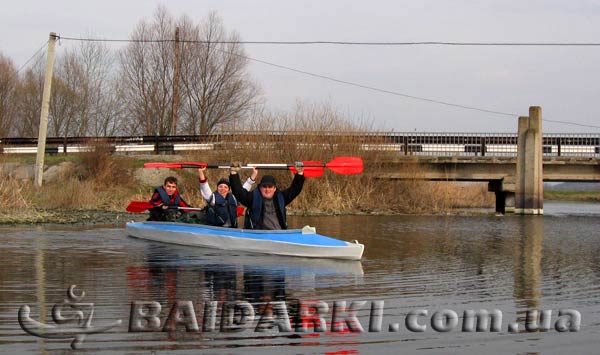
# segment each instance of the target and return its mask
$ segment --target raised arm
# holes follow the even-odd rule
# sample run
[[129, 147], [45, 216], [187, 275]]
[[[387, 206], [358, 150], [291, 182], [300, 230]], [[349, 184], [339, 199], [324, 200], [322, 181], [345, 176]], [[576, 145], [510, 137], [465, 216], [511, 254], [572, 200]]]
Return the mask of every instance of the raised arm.
[[230, 183], [232, 192], [238, 201], [243, 205], [247, 207], [251, 207], [253, 198], [253, 192], [247, 190], [243, 188], [240, 179], [239, 172], [239, 168], [232, 167], [229, 178]]
[[284, 197], [285, 204], [287, 205], [293, 201], [300, 193], [302, 190], [305, 179], [303, 172], [299, 169], [298, 173], [294, 175], [294, 178], [290, 186], [286, 190], [281, 191]]
[[202, 167], [198, 169], [200, 188], [202, 197], [208, 202], [211, 198], [212, 192], [211, 190], [204, 172], [206, 169], [206, 167]]
[[244, 189], [248, 191], [251, 191], [253, 186], [256, 182], [257, 174], [258, 176], [258, 171], [255, 166], [254, 168], [253, 166], [253, 172], [251, 176], [247, 179], [243, 186]]

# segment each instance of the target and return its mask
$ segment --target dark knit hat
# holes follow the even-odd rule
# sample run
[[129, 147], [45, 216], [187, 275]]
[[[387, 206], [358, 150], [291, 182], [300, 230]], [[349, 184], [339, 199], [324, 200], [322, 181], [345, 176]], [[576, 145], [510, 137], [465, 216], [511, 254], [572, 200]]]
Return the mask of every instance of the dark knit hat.
[[259, 186], [266, 185], [271, 185], [276, 186], [276, 182], [274, 177], [270, 175], [264, 175], [261, 179]]
[[229, 187], [231, 187], [229, 180], [225, 178], [221, 178], [217, 183], [217, 187], [218, 186], [221, 184], [225, 184]]

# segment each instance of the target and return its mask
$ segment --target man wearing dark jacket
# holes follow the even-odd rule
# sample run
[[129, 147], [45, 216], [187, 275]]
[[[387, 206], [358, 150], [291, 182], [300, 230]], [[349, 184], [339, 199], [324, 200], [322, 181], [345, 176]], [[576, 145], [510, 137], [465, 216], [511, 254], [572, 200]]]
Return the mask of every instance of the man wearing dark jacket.
[[277, 186], [274, 177], [270, 175], [263, 176], [257, 188], [251, 192], [243, 189], [239, 176], [240, 164], [238, 163], [232, 165], [229, 179], [232, 191], [237, 200], [243, 205], [247, 207], [247, 211], [245, 219], [244, 228], [249, 229], [278, 230], [283, 229], [287, 229], [286, 214], [285, 206], [292, 202], [301, 192], [305, 178], [303, 174], [303, 167], [300, 166], [296, 167], [297, 172], [290, 186], [286, 189], [280, 190]]

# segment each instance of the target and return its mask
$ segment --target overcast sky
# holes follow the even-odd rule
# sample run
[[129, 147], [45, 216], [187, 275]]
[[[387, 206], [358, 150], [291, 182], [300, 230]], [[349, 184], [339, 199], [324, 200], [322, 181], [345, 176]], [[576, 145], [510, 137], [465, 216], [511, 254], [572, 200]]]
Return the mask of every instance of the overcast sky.
[[[289, 109], [297, 99], [317, 103], [327, 102], [349, 117], [372, 123], [375, 129], [402, 131], [439, 132], [516, 132], [518, 115], [527, 115], [529, 105], [542, 106], [544, 119], [600, 126], [600, 46], [572, 47], [361, 46], [310, 45], [298, 46], [278, 46], [248, 43], [245, 48], [249, 57], [340, 80], [411, 96], [513, 114], [514, 117], [463, 109], [337, 83], [254, 62], [250, 63], [250, 74], [261, 87], [268, 106], [274, 109]], [[408, 42], [421, 41], [469, 42], [600, 42], [600, 0], [476, 0], [389, 0], [315, 0], [307, 1], [259, 0], [121, 1], [105, 0], [96, 2], [77, 0], [34, 1], [30, 0], [10, 1], [0, 0], [0, 51], [19, 67], [46, 41], [51, 31], [66, 37], [87, 37], [91, 34], [99, 38], [126, 39], [140, 20], [151, 19], [159, 4], [163, 4], [175, 18], [185, 13], [197, 22], [213, 10], [217, 11], [228, 30], [236, 30], [245, 41], [318, 41]], [[600, 132], [599, 128], [578, 127], [545, 121], [544, 132]], [[65, 42], [56, 48], [58, 53], [69, 44]], [[120, 44], [111, 44], [111, 48], [119, 48]]]

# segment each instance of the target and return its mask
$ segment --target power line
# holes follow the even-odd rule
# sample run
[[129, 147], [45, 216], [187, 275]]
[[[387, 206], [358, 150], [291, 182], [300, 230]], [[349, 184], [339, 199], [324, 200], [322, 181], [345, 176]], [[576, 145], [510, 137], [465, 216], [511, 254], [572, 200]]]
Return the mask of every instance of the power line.
[[577, 126], [591, 128], [596, 128], [600, 129], [600, 126], [584, 124], [577, 123], [566, 121], [554, 120], [546, 119], [542, 119], [542, 121], [544, 121], [554, 123], [564, 124]]
[[[498, 111], [466, 105], [452, 103], [440, 100], [406, 94], [398, 92], [335, 78], [273, 63], [224, 50], [220, 51], [252, 61], [282, 69], [338, 83], [402, 97], [453, 107], [493, 114], [518, 118], [519, 114]], [[280, 42], [258, 41], [210, 41], [210, 43], [220, 44], [332, 44], [371, 45], [441, 45], [474, 46], [586, 46], [600, 46], [600, 43], [540, 43], [482, 42], [375, 42], [343, 42], [321, 41], [299, 42]], [[171, 39], [161, 40], [121, 40], [91, 39], [63, 37], [58, 37], [67, 40], [90, 41], [119, 42], [154, 43], [169, 42], [175, 42]], [[600, 128], [600, 126], [591, 125], [572, 122], [546, 119], [542, 119], [542, 121], [591, 128]], [[180, 42], [187, 43], [209, 43], [208, 41], [198, 41], [180, 40]]]
[[[228, 53], [239, 56], [246, 59], [267, 65], [299, 73], [306, 75], [323, 79], [343, 84], [366, 89], [374, 91], [393, 95], [428, 102], [465, 109], [512, 117], [516, 117], [520, 116], [519, 114], [503, 112], [459, 104], [452, 103], [434, 99], [405, 94], [393, 91], [370, 86], [339, 79], [323, 75], [312, 73], [297, 69], [249, 57], [234, 53], [228, 52]], [[600, 126], [590, 125], [571, 122], [546, 119], [542, 119], [542, 121], [592, 128], [600, 128]]]
[[47, 46], [48, 42], [48, 39], [47, 41], [43, 43], [37, 51], [17, 70], [17, 74], [18, 73], [35, 57]]
[[[472, 110], [501, 115], [512, 116], [519, 116], [516, 114], [508, 113], [451, 103], [438, 100], [415, 96], [378, 88], [335, 78], [323, 75], [313, 73], [273, 63], [256, 59], [239, 54], [222, 50], [222, 52], [241, 57], [245, 59], [287, 70], [322, 79], [375, 91], [394, 95], [429, 102], [455, 107]], [[123, 42], [127, 41], [136, 42], [142, 42], [146, 43], [151, 42], [156, 42], [175, 41], [173, 40], [96, 40], [99, 41], [114, 41]], [[222, 42], [216, 41], [210, 43], [241, 43], [245, 44], [250, 43], [245, 41], [233, 42], [234, 41]], [[88, 41], [93, 39], [78, 39], [67, 37], [59, 37], [62, 39]], [[203, 43], [200, 41], [191, 41], [195, 43]], [[300, 42], [285, 42], [288, 43], [293, 43], [300, 44]], [[266, 42], [252, 42], [255, 43], [268, 43]], [[269, 42], [272, 43], [283, 43], [281, 42]], [[305, 44], [310, 42], [301, 42]]]
[[370, 90], [413, 99], [449, 106], [460, 108], [501, 115], [514, 117], [519, 115], [517, 114], [509, 113], [474, 107], [465, 105], [451, 103], [439, 100], [416, 96], [379, 88], [362, 84], [339, 79], [319, 74], [309, 72], [281, 65], [260, 60], [234, 53], [228, 52], [231, 54], [239, 56], [249, 60], [261, 63], [267, 65], [299, 73], [306, 75], [323, 79], [339, 83]]
[[[326, 40], [296, 41], [212, 41], [190, 40], [180, 39], [179, 43], [193, 43], [204, 44], [208, 43], [219, 44], [254, 44], [277, 45], [346, 45], [369, 46], [406, 46], [427, 45], [450, 46], [578, 46], [587, 47], [600, 46], [600, 42], [458, 42], [436, 41], [387, 42], [365, 41], [330, 41]], [[156, 43], [175, 42], [175, 39], [109, 39], [89, 38], [59, 37], [64, 40], [99, 42], [120, 42], [143, 43]]]

